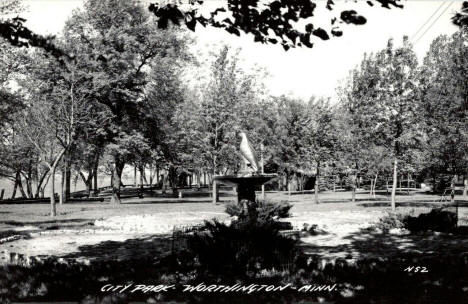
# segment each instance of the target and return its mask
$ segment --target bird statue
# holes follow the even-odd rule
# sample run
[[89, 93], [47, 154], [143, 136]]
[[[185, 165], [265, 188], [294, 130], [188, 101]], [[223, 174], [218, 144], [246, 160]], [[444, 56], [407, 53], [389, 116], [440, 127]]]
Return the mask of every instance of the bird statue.
[[259, 165], [256, 157], [255, 152], [250, 142], [247, 137], [246, 133], [240, 131], [239, 135], [241, 139], [240, 147], [240, 151], [244, 162], [243, 167], [240, 171], [249, 171], [252, 173], [257, 173], [259, 169]]

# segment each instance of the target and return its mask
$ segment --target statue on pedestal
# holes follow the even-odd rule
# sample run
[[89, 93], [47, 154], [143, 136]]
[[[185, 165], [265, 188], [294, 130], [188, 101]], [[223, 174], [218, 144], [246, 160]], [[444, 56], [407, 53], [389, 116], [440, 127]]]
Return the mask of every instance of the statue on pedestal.
[[254, 149], [247, 137], [246, 133], [240, 131], [239, 135], [241, 139], [240, 148], [240, 152], [242, 156], [241, 168], [238, 174], [244, 176], [254, 175], [258, 173], [260, 167], [258, 163]]

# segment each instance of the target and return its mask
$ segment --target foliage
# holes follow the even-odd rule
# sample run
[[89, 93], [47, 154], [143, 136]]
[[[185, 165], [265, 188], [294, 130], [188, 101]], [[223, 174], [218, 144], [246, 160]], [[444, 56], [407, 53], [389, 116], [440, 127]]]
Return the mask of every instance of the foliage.
[[301, 169], [306, 169], [302, 167], [303, 163], [301, 153], [304, 146], [303, 137], [308, 119], [307, 115], [306, 106], [302, 101], [284, 96], [275, 99], [276, 121], [274, 125], [274, 134], [276, 135], [272, 144], [273, 148], [273, 157], [270, 162], [274, 164], [278, 173], [286, 175], [287, 179], [291, 178], [293, 174]]
[[[210, 26], [223, 29], [232, 34], [239, 36], [241, 32], [254, 35], [255, 42], [276, 44], [280, 43], [285, 50], [298, 46], [312, 47], [311, 34], [325, 40], [330, 38], [328, 32], [320, 27], [315, 27], [312, 23], [308, 23], [303, 31], [294, 26], [293, 23], [313, 17], [317, 7], [317, 3], [307, 0], [281, 0], [264, 3], [258, 0], [249, 1], [237, 0], [229, 0], [221, 6], [212, 11], [209, 17], [205, 17], [200, 11], [204, 1], [190, 1], [187, 8], [173, 3], [162, 5], [153, 3], [148, 7], [158, 18], [158, 27], [167, 28], [169, 21], [177, 25], [184, 23], [190, 30], [194, 31], [198, 22], [201, 26]], [[330, 32], [333, 36], [340, 37], [342, 32], [337, 24], [341, 23], [361, 25], [366, 23], [366, 18], [360, 15], [354, 10], [343, 10], [340, 14], [341, 21], [337, 22], [337, 17], [331, 18], [332, 28]], [[389, 8], [392, 6], [403, 8], [399, 0], [377, 0], [384, 7]], [[328, 0], [324, 4], [329, 11], [333, 10], [334, 0]], [[375, 5], [373, 1], [366, 1], [371, 6]]]
[[[307, 261], [297, 261], [299, 268], [292, 273], [282, 272], [276, 277], [268, 278], [257, 278], [250, 280], [229, 281], [224, 273], [220, 281], [204, 281], [207, 285], [211, 283], [216, 284], [273, 284], [277, 285], [290, 283], [296, 286], [338, 283], [337, 288], [347, 292], [281, 292], [248, 294], [242, 293], [200, 293], [180, 292], [185, 287], [178, 285], [175, 291], [157, 295], [140, 292], [104, 293], [99, 289], [106, 284], [141, 282], [148, 285], [155, 281], [161, 284], [190, 284], [196, 286], [201, 282], [197, 274], [192, 272], [193, 268], [184, 268], [183, 265], [192, 265], [185, 255], [180, 254], [177, 259], [173, 257], [156, 259], [135, 258], [127, 261], [95, 261], [89, 266], [78, 264], [66, 265], [51, 261], [30, 267], [16, 266], [5, 266], [0, 274], [0, 284], [4, 287], [0, 291], [0, 299], [2, 303], [33, 301], [51, 302], [55, 300], [98, 304], [111, 303], [126, 303], [134, 301], [155, 301], [202, 303], [260, 303], [284, 303], [290, 301], [300, 302], [325, 300], [343, 303], [362, 303], [386, 301], [392, 303], [424, 303], [439, 302], [464, 303], [468, 292], [456, 286], [465, 286], [467, 282], [466, 276], [460, 275], [468, 271], [468, 264], [465, 256], [441, 255], [436, 258], [418, 255], [409, 256], [405, 259], [391, 259], [371, 258], [360, 260], [352, 265], [341, 259], [320, 268], [321, 261], [312, 258]], [[428, 275], [424, 273], [401, 275], [401, 271], [408, 266], [409, 261], [416, 265], [423, 265], [431, 271]], [[218, 255], [215, 260], [223, 260]], [[421, 277], [429, 279], [421, 281]]]
[[445, 210], [442, 208], [433, 208], [429, 213], [422, 213], [415, 217], [412, 212], [407, 214], [403, 213], [392, 212], [381, 218], [379, 220], [375, 227], [380, 229], [386, 233], [392, 229], [406, 229], [413, 233], [423, 232], [427, 231], [450, 232], [456, 227], [457, 223], [456, 214], [452, 212]]
[[123, 168], [129, 162], [143, 167], [152, 153], [151, 149], [159, 149], [167, 142], [160, 134], [166, 134], [170, 128], [166, 126], [168, 113], [150, 111], [163, 103], [161, 99], [176, 96], [180, 88], [168, 81], [179, 76], [173, 69], [163, 69], [183, 60], [186, 49], [186, 40], [177, 31], [169, 30], [163, 32], [157, 30], [150, 15], [138, 1], [119, 1], [111, 0], [101, 1], [89, 0], [84, 3], [83, 9], [76, 10], [66, 24], [64, 35], [69, 43], [74, 47], [70, 50], [76, 55], [74, 60], [81, 70], [89, 75], [93, 88], [92, 100], [96, 102], [107, 112], [105, 124], [101, 125], [104, 131], [100, 139], [101, 144], [99, 148], [103, 148], [103, 142], [110, 145], [106, 150], [114, 157], [113, 176], [113, 202], [119, 202], [120, 180]]
[[238, 157], [237, 147], [238, 143], [237, 132], [247, 127], [252, 128], [250, 121], [260, 108], [258, 88], [263, 80], [260, 76], [254, 73], [249, 73], [239, 67], [239, 58], [238, 53], [225, 46], [215, 54], [209, 70], [209, 80], [200, 84], [200, 88], [187, 97], [186, 102], [178, 107], [174, 118], [176, 126], [178, 148], [174, 151], [180, 151], [181, 161], [185, 163], [194, 164], [213, 174], [224, 174], [237, 171]]
[[424, 122], [423, 127], [425, 136], [424, 145], [423, 164], [426, 171], [432, 177], [438, 174], [466, 174], [468, 170], [468, 156], [466, 152], [468, 148], [468, 126], [466, 122], [468, 118], [468, 105], [467, 101], [468, 91], [466, 86], [468, 65], [468, 30], [461, 29], [451, 36], [453, 37], [440, 36], [433, 41], [421, 67], [420, 77], [422, 101], [419, 112], [420, 120]]
[[216, 221], [205, 223], [205, 233], [199, 233], [189, 238], [189, 249], [196, 257], [199, 264], [199, 271], [202, 273], [207, 272], [215, 276], [222, 277], [229, 273], [231, 277], [251, 277], [257, 275], [261, 270], [268, 269], [279, 268], [284, 261], [294, 256], [295, 241], [287, 237], [281, 236], [272, 226], [259, 221], [241, 222], [228, 225]]
[[371, 147], [374, 145], [384, 147], [388, 155], [393, 158], [394, 170], [392, 193], [392, 209], [395, 209], [395, 195], [398, 164], [408, 152], [419, 147], [422, 139], [421, 122], [418, 118], [419, 92], [416, 56], [407, 37], [403, 37], [402, 47], [394, 48], [392, 39], [388, 41], [387, 47], [374, 55], [365, 56], [359, 68], [354, 70], [348, 86], [345, 90], [345, 107], [349, 114], [352, 136], [352, 149], [360, 149], [357, 143], [361, 142]]
[[458, 26], [462, 27], [465, 26], [465, 27], [468, 26], [468, 1], [463, 1], [462, 6], [460, 12], [457, 12], [452, 18], [453, 23]]
[[445, 210], [441, 208], [434, 208], [428, 213], [423, 213], [416, 217], [412, 216], [408, 216], [405, 220], [405, 227], [412, 232], [422, 232], [430, 230], [434, 231], [443, 232], [449, 232], [453, 230], [457, 225], [457, 221], [456, 214], [452, 212]]
[[[256, 212], [258, 219], [264, 222], [271, 221], [280, 218], [286, 218], [290, 216], [289, 212], [292, 207], [292, 205], [287, 202], [279, 202], [265, 201], [256, 203]], [[237, 204], [231, 203], [226, 205], [226, 209], [225, 212], [232, 216], [238, 217], [238, 219], [242, 219], [242, 217], [245, 217], [248, 210], [245, 210], [245, 204]]]
[[387, 215], [380, 218], [378, 223], [376, 223], [375, 227], [380, 229], [385, 233], [392, 229], [401, 229], [406, 228], [405, 224], [409, 214], [405, 214], [397, 212], [391, 212], [387, 214]]

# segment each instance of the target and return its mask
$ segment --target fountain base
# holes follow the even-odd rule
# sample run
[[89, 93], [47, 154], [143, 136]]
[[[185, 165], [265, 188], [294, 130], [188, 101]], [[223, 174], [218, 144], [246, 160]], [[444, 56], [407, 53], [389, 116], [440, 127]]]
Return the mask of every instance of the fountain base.
[[214, 193], [213, 197], [216, 201], [216, 193], [217, 183], [220, 183], [228, 185], [235, 185], [237, 188], [237, 201], [247, 200], [252, 202], [256, 202], [256, 197], [255, 192], [260, 186], [266, 183], [277, 176], [277, 174], [252, 174], [250, 175], [234, 175], [218, 176], [214, 176], [213, 181], [213, 189]]

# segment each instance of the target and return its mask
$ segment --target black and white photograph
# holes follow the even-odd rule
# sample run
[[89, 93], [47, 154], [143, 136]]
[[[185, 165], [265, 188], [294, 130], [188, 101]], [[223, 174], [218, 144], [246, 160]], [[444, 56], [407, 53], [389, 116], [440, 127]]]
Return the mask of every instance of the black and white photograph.
[[390, 303], [445, 304], [468, 303], [468, 1], [458, 0], [0, 0], [0, 303], [59, 304], [239, 304]]

